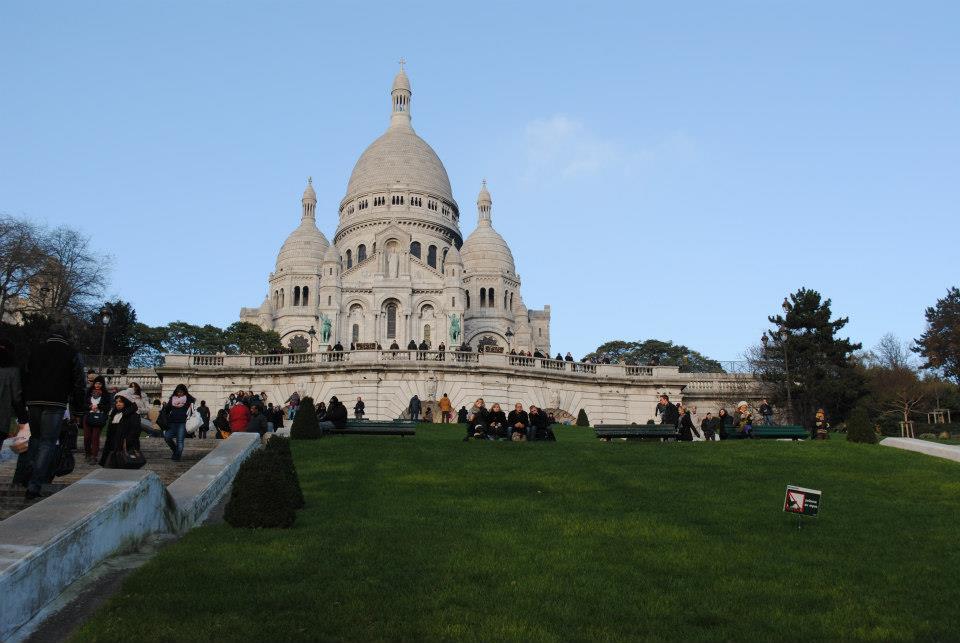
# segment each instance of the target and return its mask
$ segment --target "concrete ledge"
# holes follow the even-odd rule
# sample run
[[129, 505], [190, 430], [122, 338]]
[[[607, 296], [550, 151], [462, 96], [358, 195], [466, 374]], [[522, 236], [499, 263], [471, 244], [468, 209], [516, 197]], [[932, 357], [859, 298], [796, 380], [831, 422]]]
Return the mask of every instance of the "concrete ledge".
[[909, 438], [886, 438], [879, 443], [883, 446], [887, 446], [915, 452], [960, 462], [960, 446], [955, 445], [941, 444], [924, 440]]
[[3, 598], [3, 616], [0, 620], [0, 640], [6, 640], [47, 603], [57, 598], [63, 589], [105, 559], [118, 551], [135, 546], [148, 534], [169, 529], [169, 517], [173, 509], [160, 479], [154, 472], [103, 469], [94, 472], [54, 495], [20, 512], [0, 523], [0, 594]]
[[18, 631], [69, 585], [109, 557], [121, 551], [134, 548], [148, 536], [159, 533], [181, 533], [200, 523], [228, 489], [240, 465], [260, 444], [259, 435], [239, 433], [222, 442], [211, 452], [167, 488], [153, 471], [105, 469], [97, 470], [50, 497], [0, 522], [0, 596], [4, 597], [0, 623], [0, 642], [28, 634]]
[[200, 523], [206, 518], [210, 511], [220, 500], [229, 487], [243, 461], [260, 446], [260, 434], [240, 432], [233, 434], [170, 485], [167, 489], [177, 509], [174, 529], [179, 532], [187, 530]]

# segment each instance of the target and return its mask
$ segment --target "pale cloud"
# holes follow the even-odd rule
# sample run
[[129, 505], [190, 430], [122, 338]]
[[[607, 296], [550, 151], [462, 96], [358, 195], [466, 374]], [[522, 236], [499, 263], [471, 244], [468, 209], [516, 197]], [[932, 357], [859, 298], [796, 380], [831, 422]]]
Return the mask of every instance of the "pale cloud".
[[609, 140], [595, 134], [582, 122], [560, 113], [548, 118], [531, 121], [526, 127], [524, 133], [524, 147], [526, 158], [524, 177], [529, 182], [539, 182], [552, 179], [570, 180], [610, 172], [632, 175], [640, 173], [653, 165], [668, 162], [685, 162], [696, 159], [700, 154], [695, 141], [683, 132], [673, 133], [654, 143], [646, 146], [630, 146], [625, 142]]

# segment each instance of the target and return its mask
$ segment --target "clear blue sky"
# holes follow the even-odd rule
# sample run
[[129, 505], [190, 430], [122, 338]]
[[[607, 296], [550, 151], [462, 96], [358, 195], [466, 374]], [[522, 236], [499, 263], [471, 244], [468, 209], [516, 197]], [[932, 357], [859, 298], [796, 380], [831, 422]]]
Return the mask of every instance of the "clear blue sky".
[[869, 348], [887, 331], [909, 339], [923, 331], [923, 309], [960, 281], [956, 249], [960, 226], [960, 3], [954, 2], [760, 2], [593, 3], [45, 2], [4, 2], [0, 7], [0, 211], [79, 227], [112, 257], [109, 294], [132, 301], [143, 321], [156, 325], [177, 319], [226, 325], [236, 320], [240, 307], [260, 304], [279, 246], [299, 221], [300, 195], [309, 174], [318, 192], [318, 224], [330, 238], [351, 169], [364, 148], [387, 127], [390, 82], [403, 55], [414, 90], [413, 124], [444, 161], [462, 212], [464, 237], [475, 227], [475, 198], [485, 176], [494, 198], [494, 224], [513, 249], [527, 306], [553, 305], [553, 349], [580, 355], [607, 339], [673, 338], [718, 359], [737, 359], [759, 336], [785, 294], [805, 285], [832, 297], [835, 313], [850, 316], [849, 334]]

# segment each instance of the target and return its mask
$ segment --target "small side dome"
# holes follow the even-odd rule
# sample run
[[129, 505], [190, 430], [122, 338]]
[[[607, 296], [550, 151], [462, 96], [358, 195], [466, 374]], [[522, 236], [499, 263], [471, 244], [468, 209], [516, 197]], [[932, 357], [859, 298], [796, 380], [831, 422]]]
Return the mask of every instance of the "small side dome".
[[411, 91], [410, 82], [402, 66], [393, 80], [393, 83], [391, 91], [402, 90]]
[[288, 236], [281, 249], [278, 256], [276, 266], [277, 271], [292, 272], [316, 272], [318, 267], [330, 245], [323, 233], [317, 228], [312, 218], [305, 218], [298, 227]]
[[316, 193], [312, 185], [312, 177], [308, 177], [308, 183], [303, 193], [302, 198], [303, 201], [312, 201], [316, 204], [317, 198]]
[[461, 255], [459, 250], [455, 246], [451, 246], [448, 251], [446, 256], [445, 263], [448, 265], [461, 265], [463, 264]]
[[[479, 274], [488, 273], [499, 274], [505, 270], [511, 274], [515, 274], [515, 265], [513, 256], [504, 238], [488, 223], [479, 225], [467, 239], [462, 246], [460, 253], [465, 271], [471, 274]], [[446, 260], [450, 262], [450, 254]]]

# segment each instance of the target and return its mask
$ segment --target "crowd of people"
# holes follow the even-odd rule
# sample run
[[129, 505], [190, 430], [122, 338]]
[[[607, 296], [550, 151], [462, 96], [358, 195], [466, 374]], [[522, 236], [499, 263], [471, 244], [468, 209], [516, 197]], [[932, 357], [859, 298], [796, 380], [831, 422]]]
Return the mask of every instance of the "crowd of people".
[[[660, 416], [660, 424], [676, 427], [679, 441], [705, 440], [709, 441], [729, 439], [751, 439], [754, 426], [775, 426], [773, 407], [765, 397], [755, 408], [761, 421], [755, 421], [753, 410], [748, 402], [740, 400], [732, 414], [724, 408], [720, 408], [715, 415], [708, 411], [696, 426], [691, 409], [681, 404], [674, 404], [669, 399], [669, 395], [660, 395], [654, 416]], [[828, 439], [830, 426], [823, 408], [818, 408], [810, 432], [811, 439]]]
[[554, 422], [554, 418], [535, 405], [530, 405], [527, 412], [521, 402], [516, 402], [513, 409], [508, 413], [503, 412], [500, 403], [493, 403], [488, 410], [484, 398], [478, 398], [468, 412], [463, 406], [458, 417], [466, 426], [466, 434], [462, 441], [476, 440], [549, 441], [557, 441], [551, 426]]

